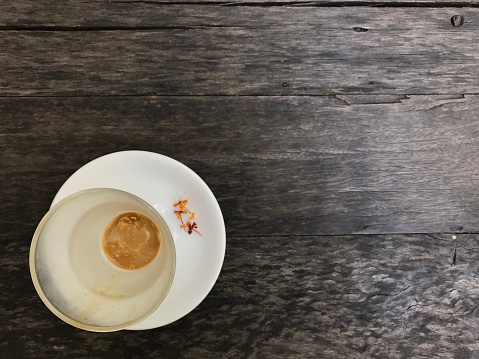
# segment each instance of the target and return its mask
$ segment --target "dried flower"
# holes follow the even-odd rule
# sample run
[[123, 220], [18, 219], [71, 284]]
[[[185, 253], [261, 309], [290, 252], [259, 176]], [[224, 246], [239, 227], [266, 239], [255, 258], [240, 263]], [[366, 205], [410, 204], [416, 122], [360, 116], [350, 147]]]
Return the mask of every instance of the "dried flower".
[[[180, 227], [186, 232], [191, 235], [194, 232], [202, 236], [202, 235], [197, 229], [197, 223], [194, 221], [195, 217], [195, 213], [190, 211], [186, 206], [189, 200], [185, 199], [186, 200], [179, 200], [178, 202], [174, 203], [174, 207], [179, 207], [179, 210], [174, 210], [174, 212], [177, 217], [181, 222]], [[183, 219], [183, 215], [188, 215], [186, 224]]]

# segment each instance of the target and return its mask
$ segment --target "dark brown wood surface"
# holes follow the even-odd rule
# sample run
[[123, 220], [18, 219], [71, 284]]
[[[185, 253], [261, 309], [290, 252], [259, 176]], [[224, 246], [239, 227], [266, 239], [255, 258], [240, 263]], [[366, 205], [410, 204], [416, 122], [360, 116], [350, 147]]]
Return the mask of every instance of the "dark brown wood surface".
[[205, 358], [346, 358], [415, 358], [419, 357], [476, 358], [478, 303], [479, 238], [472, 235], [459, 235], [455, 241], [448, 235], [427, 235], [330, 236], [230, 237], [223, 272], [211, 293], [197, 309], [179, 321], [159, 329], [140, 332], [93, 333], [80, 331], [62, 323], [50, 314], [37, 297], [28, 277], [18, 268], [28, 253], [21, 241], [11, 241], [5, 250], [11, 251], [9, 267], [2, 269], [2, 280], [7, 270], [10, 279], [1, 291], [21, 294], [13, 306], [5, 295], [0, 298], [0, 303], [8, 320], [8, 329], [2, 333], [2, 353], [16, 353], [24, 357], [66, 358], [160, 357]]
[[[473, 1], [190, 1], [18, 1], [2, 2], [0, 11], [0, 186], [2, 203], [0, 215], [0, 358], [443, 358], [466, 359], [479, 357], [478, 285], [479, 221], [479, 125], [478, 48], [479, 10]], [[227, 245], [224, 268], [212, 292], [195, 310], [174, 324], [148, 331], [99, 334], [81, 331], [62, 323], [42, 304], [31, 283], [27, 256], [32, 234], [62, 183], [80, 166], [101, 155], [129, 148], [161, 153], [185, 163], [200, 175], [215, 193], [226, 221]]]
[[[36, 219], [47, 207], [48, 201], [68, 176], [85, 163], [106, 153], [127, 149], [153, 150], [178, 159], [192, 168], [209, 184], [223, 209], [229, 235], [323, 235], [361, 233], [477, 232], [479, 227], [479, 205], [474, 194], [479, 185], [479, 128], [473, 113], [479, 113], [479, 98], [475, 96], [448, 96], [368, 97], [362, 96], [318, 97], [119, 97], [104, 98], [92, 97], [14, 98], [0, 99], [4, 133], [1, 147], [5, 164], [0, 171], [6, 176], [39, 175], [44, 193], [42, 208], [34, 207]], [[8, 181], [4, 183], [4, 192], [11, 198], [3, 207], [12, 220], [18, 216], [18, 204], [29, 201], [32, 178], [13, 187]]]
[[[154, 6], [134, 3], [140, 10], [129, 12], [131, 4], [110, 19], [108, 10], [101, 9], [95, 17], [77, 10], [62, 23], [46, 16], [30, 30], [30, 21], [23, 27], [6, 28], [0, 37], [1, 59], [0, 96], [56, 95], [60, 96], [95, 95], [270, 95], [399, 94], [446, 94], [479, 93], [476, 36], [479, 26], [479, 8], [460, 9], [460, 14], [469, 20], [462, 27], [453, 27], [451, 17], [458, 13], [458, 8], [440, 8], [436, 9], [347, 7], [317, 8], [264, 7], [180, 6]], [[12, 21], [10, 16], [4, 22]]]

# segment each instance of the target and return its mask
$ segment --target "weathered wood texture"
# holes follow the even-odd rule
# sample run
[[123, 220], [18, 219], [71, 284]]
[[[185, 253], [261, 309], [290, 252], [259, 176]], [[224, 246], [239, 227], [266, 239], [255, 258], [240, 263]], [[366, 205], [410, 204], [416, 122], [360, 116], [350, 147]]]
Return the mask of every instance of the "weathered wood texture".
[[177, 159], [189, 166], [205, 179], [216, 195], [223, 210], [229, 235], [303, 235], [365, 233], [479, 232], [479, 128], [477, 124], [479, 96], [413, 96], [409, 98], [393, 96], [340, 96], [336, 97], [149, 97], [71, 98], [1, 98], [0, 174], [5, 180], [0, 184], [3, 197], [2, 220], [12, 231], [19, 219], [33, 227], [45, 212], [56, 191], [67, 177], [86, 162], [106, 153], [127, 149], [141, 149], [162, 153]]
[[11, 354], [18, 358], [111, 358], [118, 357], [151, 358], [165, 357], [188, 358], [377, 358], [405, 359], [423, 357], [461, 359], [477, 358], [479, 334], [477, 330], [479, 294], [479, 238], [475, 235], [459, 235], [455, 244], [450, 235], [412, 235], [336, 237], [230, 237], [223, 271], [214, 289], [201, 305], [186, 317], [166, 327], [151, 331], [103, 334], [80, 331], [62, 323], [47, 310], [36, 296], [27, 274], [28, 232], [23, 230], [0, 234], [0, 241], [9, 243], [0, 250], [0, 261], [5, 264], [0, 272], [1, 297], [2, 325], [0, 353]]
[[[86, 31], [2, 31], [0, 38], [0, 96], [39, 95], [152, 95], [318, 95], [345, 94], [428, 94], [479, 93], [477, 58], [479, 51], [476, 45], [479, 26], [479, 9], [460, 9], [467, 21], [461, 28], [452, 27], [451, 17], [458, 12], [457, 8], [422, 9], [410, 8], [314, 8], [187, 6], [156, 6], [144, 4], [139, 13], [130, 13], [127, 8], [137, 4], [116, 4], [122, 9], [107, 18], [105, 11], [93, 17], [78, 13], [71, 17], [51, 18], [49, 25], [66, 26], [70, 30], [84, 27]], [[20, 17], [15, 20], [29, 25], [27, 20]], [[136, 26], [141, 30], [127, 30]], [[112, 31], [117, 27], [125, 29]]]
[[223, 6], [291, 6], [352, 7], [374, 6], [381, 7], [385, 6], [392, 7], [463, 7], [467, 6], [478, 7], [477, 0], [447, 0], [443, 1], [431, 0], [150, 0], [146, 1], [138, 0], [85, 0], [81, 1], [73, 0], [64, 0], [60, 2], [53, 0], [24, 0], [20, 1], [4, 0], [2, 4], [2, 13], [0, 19], [5, 23], [22, 26], [57, 20], [61, 22], [73, 17], [85, 15], [96, 17], [104, 11], [110, 11], [113, 17], [123, 10], [131, 10], [135, 15], [140, 9], [161, 5], [183, 4], [188, 6], [217, 4]]
[[[0, 5], [0, 188], [2, 207], [0, 214], [0, 358], [393, 358], [429, 357], [459, 359], [478, 358], [479, 248], [479, 106], [478, 57], [479, 10], [476, 1], [339, 1], [197, 0], [99, 1], [7, 0]], [[104, 154], [131, 148], [162, 153], [183, 162], [202, 176], [217, 197], [225, 218], [228, 237], [224, 267], [216, 286], [199, 307], [176, 323], [152, 331], [99, 334], [76, 330], [53, 316], [37, 297], [29, 276], [28, 253], [32, 233], [61, 184], [81, 165]], [[454, 24], [450, 21], [454, 15], [464, 16]]]

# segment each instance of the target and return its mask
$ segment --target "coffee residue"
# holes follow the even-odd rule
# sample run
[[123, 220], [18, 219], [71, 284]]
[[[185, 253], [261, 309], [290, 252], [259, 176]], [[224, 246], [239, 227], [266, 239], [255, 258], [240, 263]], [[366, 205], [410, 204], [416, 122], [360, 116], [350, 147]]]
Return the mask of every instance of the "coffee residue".
[[102, 243], [103, 250], [108, 259], [115, 265], [120, 268], [128, 270], [136, 270], [144, 267], [153, 261], [159, 252], [161, 241], [161, 236], [159, 228], [154, 221], [144, 214], [136, 212], [128, 212], [115, 216], [109, 223], [103, 232]]

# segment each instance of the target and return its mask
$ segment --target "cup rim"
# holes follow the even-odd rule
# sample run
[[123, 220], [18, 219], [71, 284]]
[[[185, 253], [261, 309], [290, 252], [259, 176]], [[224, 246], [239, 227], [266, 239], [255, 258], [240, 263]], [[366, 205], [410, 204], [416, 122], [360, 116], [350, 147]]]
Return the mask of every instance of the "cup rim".
[[[31, 278], [38, 295], [42, 301], [48, 308], [49, 310], [64, 322], [80, 329], [95, 332], [111, 332], [120, 330], [138, 324], [152, 314], [161, 304], [166, 298], [171, 288], [176, 270], [176, 249], [172, 234], [167, 223], [161, 214], [150, 204], [141, 198], [129, 192], [113, 188], [92, 188], [79, 191], [72, 194], [64, 198], [52, 206], [42, 218], [37, 226], [32, 238], [29, 254], [29, 265]], [[166, 295], [155, 303], [152, 307], [141, 316], [122, 324], [110, 326], [96, 326], [83, 323], [73, 319], [56, 308], [49, 300], [45, 294], [40, 284], [36, 271], [35, 255], [37, 246], [41, 232], [50, 218], [67, 202], [84, 195], [96, 192], [115, 192], [137, 200], [151, 210], [163, 223], [168, 235], [174, 253], [172, 267], [172, 274], [165, 289]]]

